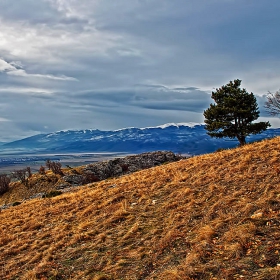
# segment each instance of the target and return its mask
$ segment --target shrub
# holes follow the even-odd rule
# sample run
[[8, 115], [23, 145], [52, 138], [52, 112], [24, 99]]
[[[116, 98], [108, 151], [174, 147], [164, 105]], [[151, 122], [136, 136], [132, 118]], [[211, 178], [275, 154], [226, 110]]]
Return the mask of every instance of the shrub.
[[16, 206], [21, 204], [22, 203], [17, 201], [13, 203], [12, 206]]
[[14, 171], [12, 175], [13, 178], [20, 181], [23, 185], [28, 186], [28, 179], [32, 176], [30, 167], [26, 167], [28, 168], [18, 170], [14, 170]]
[[38, 172], [40, 175], [45, 175], [45, 170], [44, 166], [41, 165], [41, 166]]
[[48, 158], [45, 163], [47, 168], [48, 168], [49, 171], [51, 168], [51, 162]]
[[219, 148], [214, 152], [220, 152], [226, 150], [225, 148]]
[[4, 194], [5, 193], [9, 190], [9, 184], [11, 180], [10, 177], [7, 176], [7, 174], [1, 174], [0, 177], [0, 195]]
[[26, 171], [28, 179], [29, 178], [33, 177], [32, 176], [31, 168], [30, 167], [26, 167]]
[[100, 181], [98, 177], [93, 174], [89, 174], [87, 173], [83, 176], [83, 180], [82, 183], [85, 184], [86, 184], [94, 182]]
[[129, 170], [129, 165], [127, 164], [123, 164], [121, 166], [122, 168], [122, 172], [128, 172]]
[[54, 190], [52, 191], [51, 191], [43, 195], [42, 198], [49, 198], [57, 196], [62, 194], [63, 192], [62, 191]]
[[60, 162], [56, 162], [48, 160], [47, 162], [46, 160], [46, 164], [49, 169], [55, 174], [61, 175], [62, 176], [64, 175], [61, 169], [62, 166]]

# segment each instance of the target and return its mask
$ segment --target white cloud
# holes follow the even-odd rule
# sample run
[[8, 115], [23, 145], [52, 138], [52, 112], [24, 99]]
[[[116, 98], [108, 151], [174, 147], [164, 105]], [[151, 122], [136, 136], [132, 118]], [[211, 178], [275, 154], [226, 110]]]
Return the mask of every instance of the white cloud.
[[5, 61], [0, 58], [0, 72], [9, 71], [13, 71], [17, 69], [12, 65], [11, 65]]
[[19, 70], [15, 69], [17, 70], [12, 70], [7, 72], [8, 75], [11, 75], [24, 77], [28, 77], [43, 78], [56, 80], [73, 81], [78, 81], [77, 79], [72, 77], [68, 77], [64, 75], [58, 76], [51, 75], [33, 74], [29, 74], [24, 70]]
[[0, 117], [0, 122], [9, 122], [11, 120], [4, 118]]
[[[64, 15], [69, 18], [85, 18], [85, 16], [83, 12], [92, 10], [93, 6], [97, 1], [93, 0], [89, 3], [88, 1], [82, 2], [83, 1], [69, 0], [48, 0], [46, 1], [50, 2], [52, 7]], [[81, 11], [82, 9], [83, 11], [82, 13]]]
[[49, 95], [53, 94], [53, 92], [47, 89], [37, 88], [19, 87], [4, 87], [0, 88], [0, 93], [8, 93], [25, 94], [44, 94]]
[[26, 72], [25, 70], [16, 68], [17, 67], [23, 67], [23, 64], [20, 62], [21, 61], [8, 63], [2, 59], [0, 59], [0, 72], [5, 72], [9, 75], [25, 77], [30, 77], [50, 79], [56, 80], [69, 81], [78, 81], [77, 79], [72, 77], [68, 77], [64, 75], [57, 76], [49, 74], [31, 74]]

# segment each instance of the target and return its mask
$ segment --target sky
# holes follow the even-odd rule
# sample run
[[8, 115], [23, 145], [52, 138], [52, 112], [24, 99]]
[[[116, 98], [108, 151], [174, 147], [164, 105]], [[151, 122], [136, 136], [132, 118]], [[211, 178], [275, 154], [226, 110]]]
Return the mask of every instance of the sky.
[[269, 120], [274, 127], [280, 127], [279, 118], [269, 116], [263, 108], [267, 92], [276, 92], [280, 87], [280, 33], [279, 0], [89, 0], [0, 0], [0, 141], [11, 141], [40, 133], [45, 133], [70, 129], [90, 129], [111, 130], [129, 127], [150, 127], [169, 123], [187, 122], [204, 123], [203, 111], [212, 103], [211, 92], [234, 79], [242, 80], [242, 86], [256, 95], [261, 113], [260, 121]]

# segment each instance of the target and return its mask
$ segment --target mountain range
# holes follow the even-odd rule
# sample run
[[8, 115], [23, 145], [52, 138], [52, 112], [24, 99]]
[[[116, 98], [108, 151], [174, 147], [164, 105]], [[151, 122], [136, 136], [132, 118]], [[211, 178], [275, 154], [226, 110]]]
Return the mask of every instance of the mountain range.
[[[139, 153], [160, 150], [169, 150], [178, 153], [194, 155], [202, 154], [212, 152], [220, 148], [230, 148], [238, 145], [238, 141], [233, 139], [220, 139], [212, 138], [207, 135], [204, 125], [200, 124], [178, 123], [171, 123], [156, 127], [136, 128], [132, 127], [111, 131], [102, 131], [97, 129], [91, 130], [68, 130], [45, 134], [40, 134], [1, 145], [2, 150], [18, 149], [28, 152], [57, 152], [61, 153], [104, 152], [116, 152]], [[257, 141], [266, 138], [271, 138], [280, 135], [280, 127], [267, 130], [261, 134], [248, 136], [246, 141], [250, 142]]]

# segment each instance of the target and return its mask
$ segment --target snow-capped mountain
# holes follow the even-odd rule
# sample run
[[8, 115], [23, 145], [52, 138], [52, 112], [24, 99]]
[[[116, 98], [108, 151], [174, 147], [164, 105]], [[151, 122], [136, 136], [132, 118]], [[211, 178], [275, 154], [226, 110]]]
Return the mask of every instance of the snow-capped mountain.
[[[40, 134], [3, 145], [1, 149], [24, 149], [28, 151], [75, 153], [73, 152], [120, 152], [139, 153], [148, 151], [163, 150], [169, 150], [178, 153], [199, 154], [212, 152], [220, 148], [227, 148], [236, 146], [239, 142], [229, 139], [216, 139], [208, 136], [203, 124], [176, 123], [172, 123], [156, 127], [136, 128], [132, 127], [112, 131], [90, 130], [70, 130], [62, 131], [46, 134]], [[280, 129], [269, 129], [263, 133], [258, 135], [253, 135], [247, 138], [248, 142], [276, 136], [280, 135]]]

